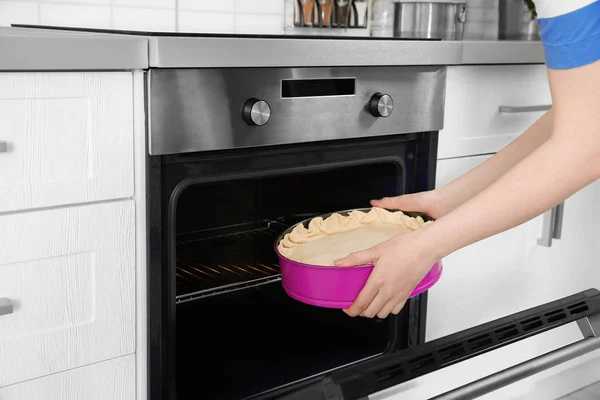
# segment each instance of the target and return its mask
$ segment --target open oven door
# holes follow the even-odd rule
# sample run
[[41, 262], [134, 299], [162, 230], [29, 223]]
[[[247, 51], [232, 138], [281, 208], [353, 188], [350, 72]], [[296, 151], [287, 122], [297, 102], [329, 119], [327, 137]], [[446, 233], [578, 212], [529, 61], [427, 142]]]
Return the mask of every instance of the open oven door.
[[[427, 399], [443, 400], [458, 399], [472, 399], [484, 396], [577, 358], [582, 358], [600, 348], [600, 292], [594, 288], [586, 291], [460, 332], [411, 348], [356, 365], [338, 370], [291, 393], [283, 393], [278, 398], [286, 400], [361, 400], [378, 398], [394, 400], [408, 399], [412, 400]], [[536, 335], [561, 329], [570, 323], [576, 323], [581, 335], [579, 340], [473, 381], [431, 396], [407, 391], [396, 392], [396, 395], [379, 395], [389, 388], [410, 386], [412, 382], [434, 375], [469, 362], [469, 360], [493, 351], [502, 351], [507, 345], [518, 346]], [[536, 399], [561, 397], [537, 396]], [[597, 377], [600, 381], [600, 371], [595, 367]], [[430, 378], [427, 385], [437, 385]]]

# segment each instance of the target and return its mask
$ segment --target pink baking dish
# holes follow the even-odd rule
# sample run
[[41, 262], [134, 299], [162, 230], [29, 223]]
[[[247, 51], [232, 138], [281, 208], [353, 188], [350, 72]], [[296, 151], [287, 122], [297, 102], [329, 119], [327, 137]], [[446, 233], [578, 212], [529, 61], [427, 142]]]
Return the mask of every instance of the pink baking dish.
[[[344, 309], [349, 307], [354, 301], [365, 284], [373, 268], [373, 265], [365, 265], [345, 268], [309, 265], [293, 261], [281, 255], [277, 249], [280, 240], [297, 225], [294, 225], [281, 234], [275, 242], [275, 250], [279, 258], [283, 288], [290, 297], [307, 304], [328, 308]], [[440, 279], [442, 272], [442, 264], [439, 260], [412, 292], [410, 297], [416, 296], [428, 290]], [[412, 216], [421, 215], [425, 220], [432, 219], [422, 214], [406, 213]], [[307, 226], [312, 218], [298, 223]], [[344, 215], [353, 210], [345, 210], [337, 213]], [[325, 219], [332, 213], [321, 216]], [[368, 212], [370, 208], [358, 210]]]

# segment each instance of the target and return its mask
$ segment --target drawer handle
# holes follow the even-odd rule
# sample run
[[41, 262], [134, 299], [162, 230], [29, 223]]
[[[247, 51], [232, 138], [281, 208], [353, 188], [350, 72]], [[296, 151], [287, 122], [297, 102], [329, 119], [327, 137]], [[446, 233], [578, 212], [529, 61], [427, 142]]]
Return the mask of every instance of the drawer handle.
[[534, 106], [499, 106], [499, 113], [522, 113], [533, 112], [548, 111], [553, 107], [550, 105], [538, 105]]
[[0, 153], [7, 153], [8, 151], [8, 146], [6, 141], [1, 141], [0, 139]]
[[13, 312], [13, 304], [10, 299], [6, 298], [0, 298], [0, 316], [10, 314], [14, 313]]
[[562, 233], [563, 220], [564, 210], [564, 202], [559, 204], [555, 207], [544, 214], [543, 223], [543, 231], [542, 238], [538, 239], [538, 245], [546, 247], [552, 247], [552, 239], [561, 239]]

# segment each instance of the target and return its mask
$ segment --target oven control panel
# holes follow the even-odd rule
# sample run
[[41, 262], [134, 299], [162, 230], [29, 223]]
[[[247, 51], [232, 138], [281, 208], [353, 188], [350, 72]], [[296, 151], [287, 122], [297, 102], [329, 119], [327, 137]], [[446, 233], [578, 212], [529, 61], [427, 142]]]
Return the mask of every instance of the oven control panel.
[[305, 68], [253, 68], [153, 69], [149, 71], [148, 94], [150, 155], [160, 155], [347, 139], [376, 136], [438, 131], [443, 127], [446, 66], [404, 66], [358, 67]]

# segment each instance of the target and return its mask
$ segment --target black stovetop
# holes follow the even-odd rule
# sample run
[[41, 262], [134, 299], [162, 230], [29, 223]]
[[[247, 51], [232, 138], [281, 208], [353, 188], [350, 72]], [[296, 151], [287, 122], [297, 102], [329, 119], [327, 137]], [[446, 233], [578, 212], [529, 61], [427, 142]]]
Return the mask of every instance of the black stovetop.
[[360, 40], [387, 41], [391, 40], [396, 41], [439, 41], [442, 39], [436, 38], [421, 38], [387, 37], [356, 36], [318, 35], [305, 35], [265, 34], [241, 34], [221, 33], [167, 32], [136, 31], [126, 30], [104, 29], [89, 28], [67, 27], [40, 25], [12, 24], [11, 26], [17, 28], [25, 28], [42, 29], [58, 31], [66, 31], [125, 35], [154, 37], [209, 38], [251, 38], [255, 39], [259, 38], [272, 39], [300, 39], [323, 40]]

